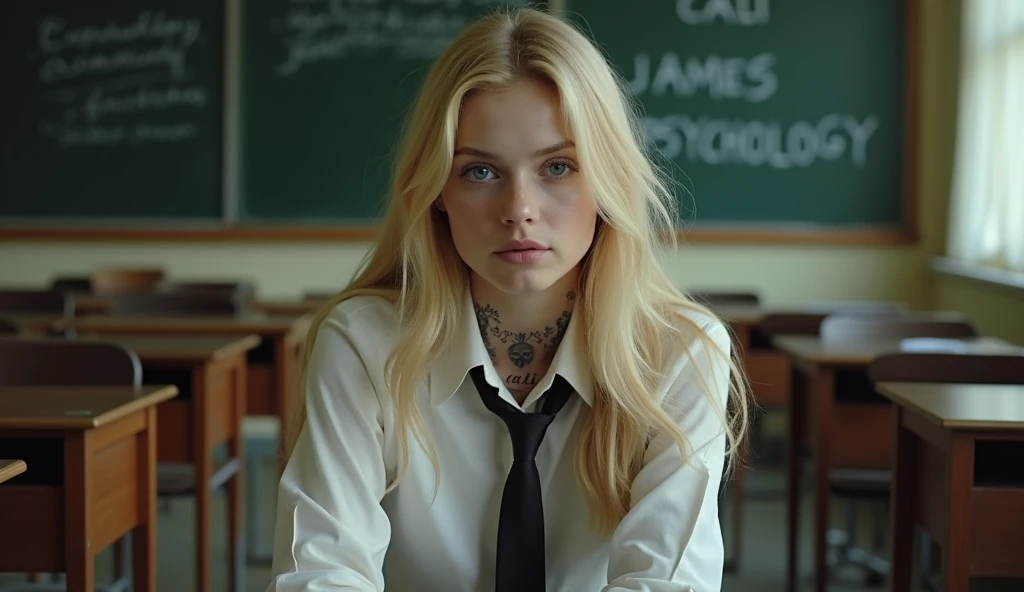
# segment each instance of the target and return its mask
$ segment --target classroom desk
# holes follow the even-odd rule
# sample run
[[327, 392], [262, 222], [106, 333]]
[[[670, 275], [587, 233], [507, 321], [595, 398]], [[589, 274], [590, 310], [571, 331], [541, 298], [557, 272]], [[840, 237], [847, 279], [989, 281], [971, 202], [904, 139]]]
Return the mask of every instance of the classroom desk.
[[[734, 337], [734, 342], [757, 404], [766, 408], [776, 407], [788, 400], [790, 388], [788, 358], [783, 354], [769, 348], [752, 348], [752, 332], [765, 314], [765, 310], [759, 306], [741, 305], [722, 305], [714, 308], [714, 312], [729, 325]], [[739, 571], [743, 536], [742, 530], [745, 495], [745, 471], [741, 462], [736, 465], [730, 486], [732, 511], [731, 520], [731, 551], [726, 562], [726, 571]]]
[[320, 300], [257, 300], [252, 303], [252, 307], [256, 310], [271, 315], [299, 315], [317, 312], [327, 302]]
[[895, 428], [896, 448], [892, 502], [893, 554], [892, 591], [910, 591], [915, 526], [919, 525], [942, 545], [946, 592], [968, 592], [970, 576], [1024, 577], [1024, 467], [1019, 463], [1006, 463], [1006, 459], [1019, 458], [1024, 446], [1024, 385], [929, 384], [917, 383], [878, 383], [878, 392], [893, 402], [896, 410]]
[[[181, 396], [160, 406], [158, 413], [158, 453], [162, 493], [175, 488], [190, 492], [195, 499], [195, 591], [206, 592], [210, 585], [212, 492], [225, 485], [228, 511], [228, 590], [237, 592], [244, 589], [245, 560], [242, 468], [244, 456], [242, 426], [246, 411], [247, 353], [260, 345], [260, 338], [255, 335], [234, 336], [180, 336], [119, 335], [102, 338], [129, 347], [137, 354], [143, 366], [144, 382], [176, 384]], [[220, 466], [214, 466], [217, 448], [227, 443], [227, 461]]]
[[24, 473], [27, 467], [26, 463], [21, 460], [0, 460], [0, 484], [1, 484], [20, 474]]
[[[800, 501], [802, 477], [802, 451], [807, 447], [812, 454], [814, 487], [813, 538], [813, 572], [815, 592], [824, 592], [827, 578], [826, 553], [829, 506], [829, 472], [834, 467], [865, 469], [891, 469], [893, 449], [893, 408], [872, 392], [866, 394], [884, 404], [842, 404], [842, 421], [835, 421], [837, 375], [849, 373], [862, 375], [869, 363], [880, 354], [900, 351], [899, 341], [879, 341], [853, 345], [823, 344], [819, 338], [807, 336], [778, 336], [771, 341], [774, 346], [790, 356], [793, 366], [792, 397], [789, 409], [787, 504], [787, 591], [796, 592], [799, 574], [797, 567]], [[984, 354], [1017, 352], [1021, 349], [998, 338], [965, 339], [966, 354]]]
[[56, 321], [54, 326], [58, 328], [73, 327], [80, 335], [101, 334], [107, 335], [118, 334], [163, 336], [168, 335], [225, 335], [242, 336], [252, 334], [258, 335], [262, 340], [262, 345], [248, 353], [248, 399], [247, 406], [249, 415], [272, 415], [279, 418], [282, 428], [286, 425], [293, 385], [297, 374], [300, 351], [313, 319], [313, 315], [291, 316], [270, 316], [259, 312], [235, 317], [147, 317], [125, 316], [88, 316]]
[[[249, 307], [254, 311], [273, 316], [299, 316], [316, 312], [326, 302], [321, 300], [307, 300], [297, 299], [293, 300], [279, 299], [272, 300], [255, 300], [249, 303]], [[74, 296], [74, 310], [76, 316], [96, 315], [109, 313], [110, 307], [109, 299], [103, 296], [93, 295]]]
[[176, 396], [178, 390], [172, 386], [138, 387], [0, 387], [0, 455], [24, 457], [30, 469], [0, 487], [0, 571], [29, 572], [65, 572], [67, 592], [92, 592], [94, 588], [94, 557], [102, 550], [132, 531], [133, 590], [151, 592], [156, 590], [156, 474], [157, 432], [156, 406]]

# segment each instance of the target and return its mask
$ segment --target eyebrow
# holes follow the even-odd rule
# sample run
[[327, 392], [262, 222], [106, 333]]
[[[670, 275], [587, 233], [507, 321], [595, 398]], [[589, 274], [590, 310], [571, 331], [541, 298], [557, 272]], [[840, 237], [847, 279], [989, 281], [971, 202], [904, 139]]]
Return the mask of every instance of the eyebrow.
[[[471, 147], [460, 147], [455, 150], [454, 155], [471, 155], [485, 158], [499, 160], [499, 156], [493, 153]], [[575, 143], [568, 140], [537, 151], [532, 156], [535, 158], [555, 153], [571, 147], [575, 147]]]

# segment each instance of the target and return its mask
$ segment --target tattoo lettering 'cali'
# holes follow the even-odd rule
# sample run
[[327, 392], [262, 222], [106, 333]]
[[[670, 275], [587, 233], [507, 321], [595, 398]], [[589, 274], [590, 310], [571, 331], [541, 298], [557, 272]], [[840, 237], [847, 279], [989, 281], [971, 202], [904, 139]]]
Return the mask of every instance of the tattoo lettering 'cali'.
[[[482, 305], [474, 303], [478, 326], [491, 362], [497, 363], [497, 349], [491, 339], [495, 339], [506, 345], [506, 356], [517, 368], [522, 368], [533, 362], [536, 344], [542, 346], [546, 349], [552, 349], [558, 346], [566, 333], [575, 300], [575, 292], [568, 292], [566, 307], [553, 326], [549, 325], [539, 330], [528, 332], [513, 332], [502, 329], [500, 325], [500, 313], [489, 304]], [[508, 382], [513, 382], [511, 378], [523, 378], [517, 383], [526, 384], [527, 377], [516, 377], [510, 376]]]

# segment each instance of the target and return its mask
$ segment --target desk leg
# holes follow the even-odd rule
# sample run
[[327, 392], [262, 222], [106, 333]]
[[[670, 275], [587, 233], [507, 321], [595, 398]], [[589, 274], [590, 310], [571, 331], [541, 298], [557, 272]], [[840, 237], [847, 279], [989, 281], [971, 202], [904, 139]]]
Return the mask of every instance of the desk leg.
[[945, 588], [946, 592], [965, 592], [969, 591], [971, 536], [971, 514], [975, 448], [973, 438], [954, 433], [949, 440], [949, 462], [947, 470], [948, 488], [948, 534], [943, 555]]
[[247, 405], [247, 369], [243, 358], [240, 358], [233, 371], [234, 385], [235, 416], [233, 420], [234, 433], [228, 443], [228, 457], [240, 460], [240, 469], [226, 484], [228, 524], [228, 553], [229, 559], [228, 588], [229, 592], [242, 592], [245, 587], [245, 564], [246, 550], [245, 521], [243, 517], [245, 498], [244, 494], [245, 472], [246, 468], [244, 448], [244, 439], [242, 435], [242, 423], [246, 415]]
[[211, 550], [210, 539], [211, 488], [213, 448], [209, 431], [209, 400], [210, 394], [207, 384], [205, 367], [194, 369], [193, 376], [193, 436], [194, 464], [195, 530], [195, 592], [208, 592], [210, 576]]
[[91, 432], [86, 431], [65, 436], [64, 445], [65, 542], [66, 586], [67, 592], [94, 592], [94, 559], [91, 542], [92, 528], [92, 506], [90, 480], [93, 473], [90, 466], [91, 450]]
[[914, 559], [915, 505], [918, 498], [915, 470], [918, 443], [916, 435], [902, 426], [903, 412], [901, 406], [895, 406], [894, 414], [895, 446], [895, 460], [893, 470], [893, 484], [891, 494], [891, 525], [892, 539], [891, 588], [892, 592], [910, 592]]
[[139, 457], [138, 524], [132, 532], [132, 575], [134, 592], [156, 592], [156, 539], [157, 517], [156, 507], [157, 489], [157, 422], [156, 407], [150, 407], [146, 412], [146, 429], [138, 434], [139, 444], [138, 448], [141, 453]]
[[813, 381], [811, 408], [814, 418], [814, 509], [812, 534], [813, 538], [813, 592], [825, 592], [828, 578], [827, 557], [827, 533], [829, 525], [829, 505], [832, 429], [835, 388], [835, 373], [829, 368], [819, 368]]
[[787, 530], [786, 591], [796, 592], [799, 579], [799, 522], [802, 474], [801, 451], [804, 445], [805, 431], [805, 407], [808, 395], [803, 375], [795, 368], [792, 368], [792, 390], [788, 410], [787, 467]]

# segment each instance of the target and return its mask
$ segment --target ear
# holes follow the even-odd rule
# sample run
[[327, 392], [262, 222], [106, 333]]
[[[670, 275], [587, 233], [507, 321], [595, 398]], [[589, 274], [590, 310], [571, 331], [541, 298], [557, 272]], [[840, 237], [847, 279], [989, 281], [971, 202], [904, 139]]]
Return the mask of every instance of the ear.
[[442, 212], [447, 212], [442, 198], [443, 197], [439, 196], [434, 200], [433, 204], [438, 210]]

